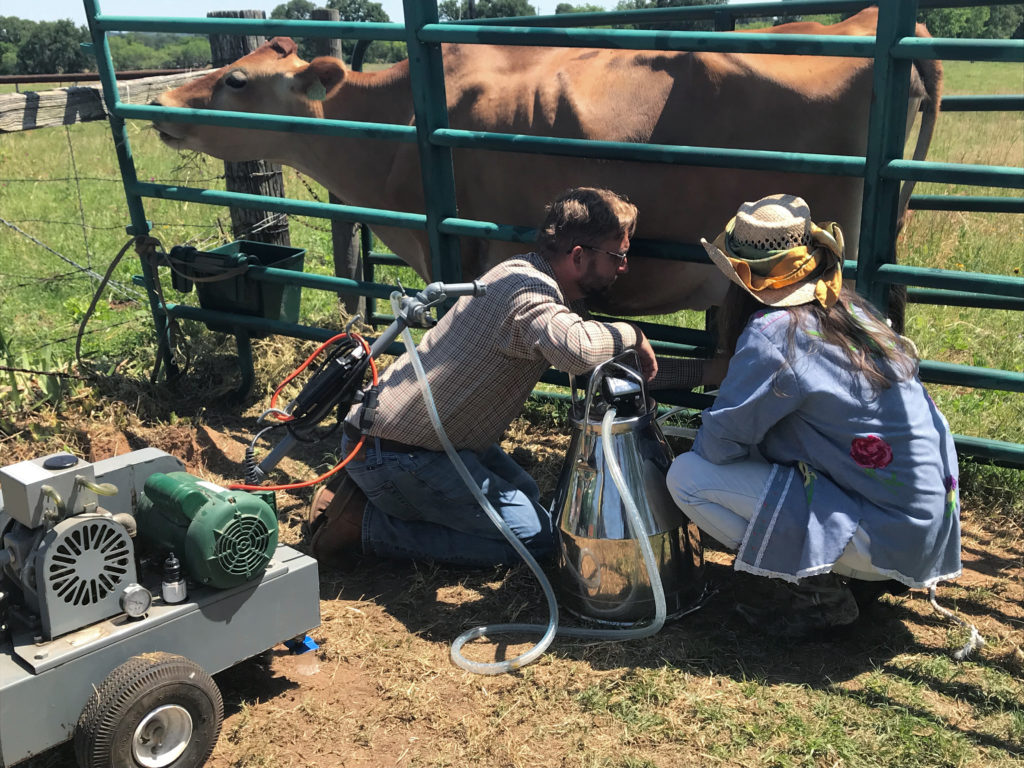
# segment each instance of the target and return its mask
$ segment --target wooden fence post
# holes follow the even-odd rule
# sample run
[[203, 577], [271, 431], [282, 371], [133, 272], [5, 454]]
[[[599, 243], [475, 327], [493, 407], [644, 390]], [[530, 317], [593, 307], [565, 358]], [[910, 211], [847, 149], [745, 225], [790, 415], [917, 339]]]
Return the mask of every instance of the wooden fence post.
[[[284, 197], [284, 184], [280, 166], [260, 160], [254, 161], [224, 163], [227, 191], [268, 196]], [[234, 238], [288, 246], [290, 242], [287, 215], [282, 213], [231, 207], [232, 230]], [[240, 36], [215, 34], [210, 36], [210, 43], [213, 68], [220, 68], [255, 50], [265, 41], [261, 35]], [[244, 18], [265, 19], [265, 11], [247, 10], [243, 11], [213, 11], [206, 15], [212, 18]]]
[[[363, 280], [363, 270], [360, 249], [360, 223], [332, 219], [332, 237], [334, 268], [335, 276], [355, 280]], [[315, 42], [317, 55], [343, 59], [342, 44], [340, 39], [317, 38]], [[366, 298], [355, 294], [346, 294], [339, 297], [346, 312], [351, 316], [359, 313], [365, 318]], [[318, 9], [313, 9], [311, 19], [339, 22], [341, 13], [335, 9]], [[333, 204], [343, 203], [333, 193], [329, 193], [329, 202]]]

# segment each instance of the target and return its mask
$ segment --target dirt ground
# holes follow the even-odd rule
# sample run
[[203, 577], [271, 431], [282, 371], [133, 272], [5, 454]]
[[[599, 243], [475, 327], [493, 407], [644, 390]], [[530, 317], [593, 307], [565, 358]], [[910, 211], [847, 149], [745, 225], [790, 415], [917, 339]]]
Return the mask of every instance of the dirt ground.
[[[929, 671], [927, 659], [946, 659], [964, 636], [933, 612], [923, 591], [884, 600], [849, 633], [818, 642], [789, 645], [753, 634], [731, 608], [740, 597], [749, 602], [764, 581], [732, 571], [727, 553], [707, 548], [707, 576], [718, 591], [703, 609], [671, 624], [653, 639], [619, 643], [558, 640], [537, 663], [513, 674], [485, 678], [462, 671], [449, 660], [450, 641], [471, 626], [524, 620], [546, 623], [543, 596], [526, 567], [475, 572], [357, 558], [320, 567], [321, 624], [310, 632], [320, 649], [295, 656], [282, 645], [215, 676], [226, 702], [223, 730], [210, 763], [211, 768], [404, 766], [643, 767], [789, 764], [844, 765], [843, 761], [798, 763], [764, 761], [764, 747], [755, 743], [726, 748], [714, 712], [738, 712], [755, 724], [761, 707], [790, 706], [791, 699], [826, 691], [857, 704], [919, 708], [976, 744], [979, 756], [992, 746], [1024, 758], [1024, 747], [980, 724], [970, 698], [994, 695], [982, 684], [985, 668], [967, 675]], [[938, 592], [941, 601], [975, 623], [989, 644], [980, 654], [984, 663], [1020, 679], [1024, 669], [1024, 536], [992, 529], [964, 516], [964, 575]], [[77, 431], [80, 451], [92, 461], [148, 445], [182, 458], [190, 472], [222, 484], [237, 482], [251, 419], [228, 422], [186, 420], [173, 426], [146, 427], [130, 419], [124, 424], [86, 424]], [[565, 435], [517, 422], [506, 446], [550, 491], [567, 443]], [[282, 540], [304, 549], [302, 524], [311, 490], [278, 494]], [[527, 648], [500, 636], [495, 642], [476, 641], [466, 655], [479, 661], [512, 656]], [[920, 685], [925, 702], [906, 700], [872, 683], [880, 671]], [[73, 752], [65, 746], [23, 764], [31, 768], [73, 765]], [[282, 471], [295, 479], [313, 477], [315, 461], [301, 455], [284, 460]], [[653, 711], [672, 728], [660, 724], [644, 723]]]

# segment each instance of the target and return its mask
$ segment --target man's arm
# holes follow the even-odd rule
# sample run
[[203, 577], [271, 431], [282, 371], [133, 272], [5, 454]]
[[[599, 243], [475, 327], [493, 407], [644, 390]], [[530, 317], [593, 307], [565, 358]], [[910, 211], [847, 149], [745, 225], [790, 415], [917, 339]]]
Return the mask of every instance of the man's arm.
[[634, 347], [638, 355], [642, 375], [647, 382], [652, 382], [658, 373], [659, 365], [653, 349], [648, 339], [639, 328], [634, 326], [637, 336], [637, 341]]
[[724, 379], [730, 359], [725, 356], [718, 356], [712, 359], [663, 357], [658, 360], [657, 376], [650, 383], [651, 389], [692, 389], [698, 386], [715, 387]]
[[635, 348], [641, 356], [643, 366], [643, 353], [639, 347], [645, 342], [652, 360], [654, 352], [631, 323], [615, 322], [608, 323], [585, 319], [562, 306], [549, 311], [538, 317], [535, 326], [538, 350], [548, 362], [560, 370], [576, 375], [580, 375], [592, 371], [594, 367], [626, 349]]

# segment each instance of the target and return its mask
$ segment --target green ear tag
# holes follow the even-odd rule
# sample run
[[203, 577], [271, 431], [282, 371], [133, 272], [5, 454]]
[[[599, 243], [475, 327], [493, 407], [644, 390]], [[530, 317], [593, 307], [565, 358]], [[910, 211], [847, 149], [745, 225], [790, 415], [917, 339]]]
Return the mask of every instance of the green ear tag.
[[326, 100], [327, 92], [323, 84], [318, 80], [317, 80], [307, 88], [306, 95], [308, 99], [315, 101], [321, 101]]

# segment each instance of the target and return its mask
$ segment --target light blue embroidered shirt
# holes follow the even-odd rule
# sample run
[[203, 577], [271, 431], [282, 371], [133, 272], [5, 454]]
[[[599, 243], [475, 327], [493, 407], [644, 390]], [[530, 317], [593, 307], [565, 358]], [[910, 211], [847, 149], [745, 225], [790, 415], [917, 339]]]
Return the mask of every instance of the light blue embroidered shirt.
[[743, 331], [714, 405], [706, 411], [693, 449], [706, 460], [719, 464], [747, 459], [753, 445], [774, 467], [739, 550], [735, 568], [791, 580], [829, 571], [860, 524], [870, 539], [872, 564], [881, 572], [910, 586], [923, 587], [959, 575], [961, 569], [957, 457], [948, 425], [916, 376], [875, 392], [838, 347], [825, 343], [814, 328], [797, 328], [792, 338], [795, 353], [788, 356], [790, 313], [784, 310], [757, 312]]

